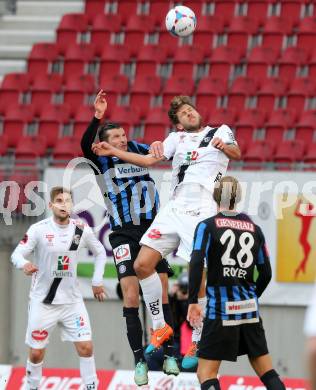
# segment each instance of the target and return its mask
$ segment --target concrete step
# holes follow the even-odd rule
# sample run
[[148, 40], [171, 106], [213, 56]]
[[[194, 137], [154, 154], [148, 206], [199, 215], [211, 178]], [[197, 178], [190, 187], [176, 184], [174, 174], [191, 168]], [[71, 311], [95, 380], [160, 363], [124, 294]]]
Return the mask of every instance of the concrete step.
[[3, 59], [15, 59], [13, 60], [20, 59], [26, 59], [31, 50], [32, 46], [33, 45], [0, 45], [0, 58]]
[[60, 22], [60, 16], [27, 16], [9, 15], [5, 15], [1, 20], [0, 29], [9, 30], [24, 30], [22, 31], [30, 30], [34, 30], [34, 28], [41, 31], [44, 30], [55, 30]]
[[0, 45], [31, 45], [38, 42], [51, 42], [55, 40], [55, 31], [43, 31], [39, 32], [35, 30], [24, 31], [18, 30], [0, 30]]
[[8, 73], [21, 72], [25, 72], [26, 70], [26, 61], [24, 60], [0, 60], [0, 76], [4, 77], [3, 76]]
[[70, 13], [80, 13], [84, 11], [84, 1], [45, 1], [43, 2], [39, 0], [37, 1], [19, 1], [17, 5], [17, 15], [30, 15], [37, 16], [41, 15], [46, 16], [60, 16], [60, 18], [63, 14]]

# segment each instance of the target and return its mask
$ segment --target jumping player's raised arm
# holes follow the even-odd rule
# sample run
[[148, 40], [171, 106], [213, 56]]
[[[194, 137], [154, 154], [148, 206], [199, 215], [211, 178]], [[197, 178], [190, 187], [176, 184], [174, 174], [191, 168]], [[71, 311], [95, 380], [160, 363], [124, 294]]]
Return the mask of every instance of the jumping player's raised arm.
[[[32, 224], [25, 235], [13, 252], [11, 256], [11, 260], [14, 266], [19, 269], [24, 269], [25, 273], [31, 274], [37, 271], [37, 267], [26, 258], [31, 255], [35, 248], [37, 244], [37, 240], [36, 231]], [[27, 269], [24, 268], [27, 267]]]
[[118, 149], [106, 142], [103, 142], [92, 144], [92, 152], [99, 156], [113, 156], [130, 163], [142, 167], [149, 167], [154, 165], [163, 160], [170, 159], [174, 155], [176, 147], [175, 146], [174, 137], [171, 133], [164, 142], [164, 156], [157, 158], [150, 154], [146, 155], [142, 155]]
[[272, 273], [270, 261], [268, 252], [265, 241], [265, 238], [260, 228], [259, 229], [259, 235], [261, 239], [261, 243], [259, 249], [257, 262], [256, 266], [259, 274], [258, 278], [256, 282], [256, 293], [257, 297], [260, 297], [268, 285], [272, 277]]
[[211, 242], [211, 236], [208, 230], [205, 222], [201, 222], [196, 227], [194, 239], [193, 244], [193, 248], [191, 256], [189, 272], [189, 304], [198, 304], [198, 293], [199, 293], [202, 280], [203, 271], [204, 267], [204, 263], [208, 248]]
[[233, 133], [231, 129], [226, 125], [222, 125], [219, 130], [218, 134], [214, 137], [212, 141], [212, 145], [222, 151], [229, 159], [236, 160], [240, 160], [241, 158], [241, 152], [239, 147], [236, 141]]

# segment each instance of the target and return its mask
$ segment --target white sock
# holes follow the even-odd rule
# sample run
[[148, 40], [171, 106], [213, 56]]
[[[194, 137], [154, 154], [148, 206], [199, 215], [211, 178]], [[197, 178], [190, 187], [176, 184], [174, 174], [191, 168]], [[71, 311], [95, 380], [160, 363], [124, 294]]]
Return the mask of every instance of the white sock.
[[80, 357], [80, 371], [81, 377], [85, 386], [85, 390], [97, 390], [98, 384], [98, 380], [97, 376], [96, 371], [94, 356], [90, 356], [92, 357]]
[[[203, 327], [203, 321], [201, 325], [201, 326], [194, 328], [192, 332], [192, 342], [196, 342], [196, 343], [200, 341]], [[203, 315], [205, 315], [206, 308], [207, 302], [207, 298], [205, 297], [201, 297], [203, 298], [198, 298], [198, 302], [202, 309]]]
[[39, 388], [42, 377], [42, 372], [43, 362], [37, 363], [38, 364], [32, 363], [28, 358], [26, 366], [26, 373], [27, 381], [26, 390], [38, 390]]
[[147, 308], [151, 315], [154, 330], [164, 327], [166, 323], [165, 323], [162, 305], [162, 286], [161, 281], [156, 271], [155, 273], [148, 277], [144, 279], [139, 281], [142, 289], [143, 295], [144, 300]]

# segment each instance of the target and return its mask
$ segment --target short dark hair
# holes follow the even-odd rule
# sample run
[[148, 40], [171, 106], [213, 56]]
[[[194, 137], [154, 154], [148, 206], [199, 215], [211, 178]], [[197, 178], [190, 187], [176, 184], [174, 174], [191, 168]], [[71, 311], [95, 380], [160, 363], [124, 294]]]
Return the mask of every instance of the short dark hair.
[[170, 108], [168, 112], [168, 115], [171, 121], [176, 126], [179, 122], [177, 115], [178, 110], [184, 105], [187, 104], [195, 109], [197, 108], [193, 105], [193, 104], [189, 96], [179, 95], [180, 96], [175, 96], [172, 100], [170, 104]]
[[52, 188], [50, 192], [50, 201], [53, 202], [56, 196], [62, 193], [68, 193], [72, 198], [72, 192], [68, 189], [61, 186], [56, 186]]
[[104, 124], [103, 124], [99, 127], [98, 132], [99, 140], [102, 141], [107, 141], [108, 137], [108, 131], [115, 129], [118, 129], [122, 127], [119, 123], [113, 122], [108, 122]]
[[214, 187], [213, 197], [218, 206], [225, 208], [229, 210], [234, 210], [236, 206], [241, 200], [241, 188], [240, 184], [237, 179], [231, 176], [223, 176], [219, 181], [215, 183], [215, 189]]

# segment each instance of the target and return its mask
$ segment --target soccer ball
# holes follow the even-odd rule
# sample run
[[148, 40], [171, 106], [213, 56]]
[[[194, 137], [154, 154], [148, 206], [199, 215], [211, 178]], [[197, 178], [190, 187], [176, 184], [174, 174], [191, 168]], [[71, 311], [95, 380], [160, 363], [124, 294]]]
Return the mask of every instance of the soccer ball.
[[165, 20], [167, 30], [173, 35], [179, 37], [184, 37], [188, 36], [193, 33], [196, 27], [196, 18], [194, 12], [189, 8], [185, 6], [176, 6], [170, 10], [166, 16], [166, 22]]

